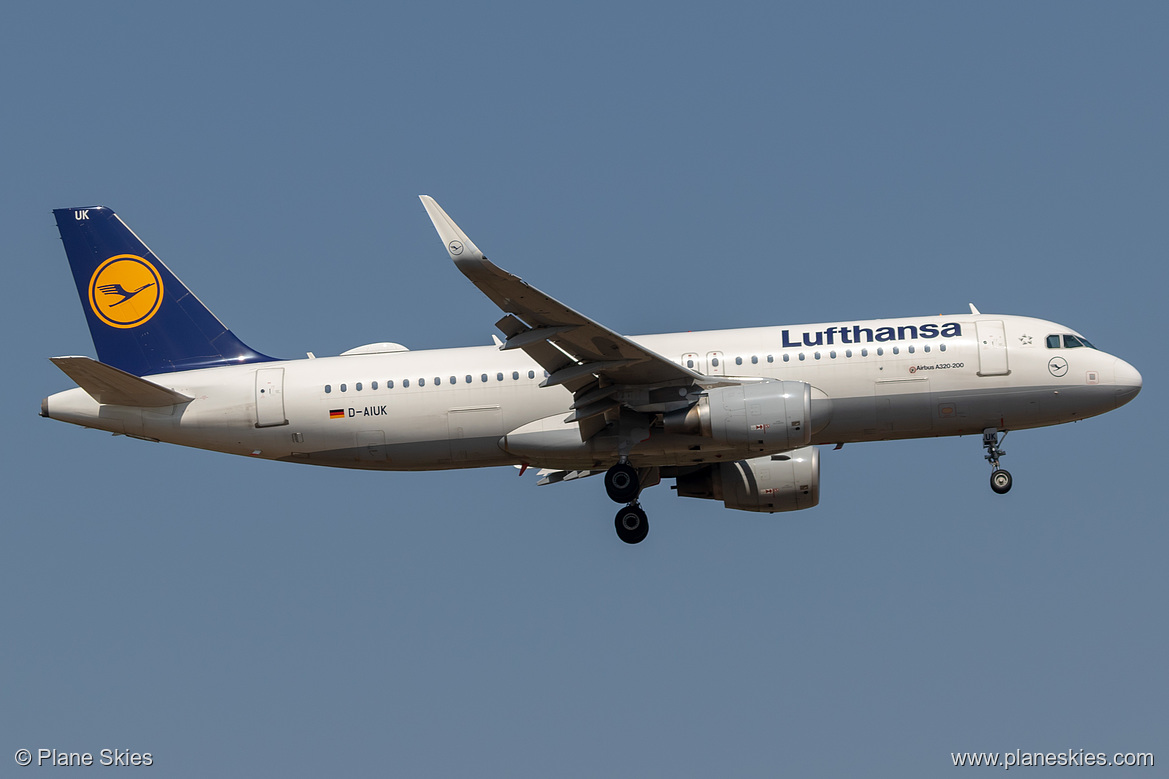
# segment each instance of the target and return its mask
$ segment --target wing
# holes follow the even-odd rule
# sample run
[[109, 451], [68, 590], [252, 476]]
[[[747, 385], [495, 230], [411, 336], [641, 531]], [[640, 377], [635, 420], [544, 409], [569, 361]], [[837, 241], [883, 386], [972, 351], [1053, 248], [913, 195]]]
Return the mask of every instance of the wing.
[[614, 417], [623, 405], [635, 411], [655, 413], [691, 405], [701, 390], [739, 382], [699, 374], [640, 345], [599, 324], [492, 263], [429, 195], [419, 197], [456, 267], [506, 314], [496, 324], [507, 338], [500, 350], [522, 349], [550, 374], [540, 386], [563, 385], [574, 393], [573, 412], [564, 422], [581, 422], [582, 439], [587, 439], [604, 427], [604, 416]]

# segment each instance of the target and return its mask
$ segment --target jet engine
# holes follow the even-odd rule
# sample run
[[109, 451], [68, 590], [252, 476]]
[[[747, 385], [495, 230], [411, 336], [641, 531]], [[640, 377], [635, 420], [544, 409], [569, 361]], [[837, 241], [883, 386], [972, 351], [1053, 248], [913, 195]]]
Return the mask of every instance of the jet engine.
[[683, 497], [722, 500], [727, 508], [771, 513], [804, 509], [816, 506], [819, 500], [819, 455], [816, 446], [807, 446], [787, 453], [707, 466], [677, 477], [677, 494]]
[[741, 446], [750, 453], [779, 452], [809, 445], [813, 431], [812, 418], [812, 387], [805, 382], [767, 380], [712, 389], [693, 406], [664, 414], [663, 423], [666, 433], [701, 435], [726, 444]]

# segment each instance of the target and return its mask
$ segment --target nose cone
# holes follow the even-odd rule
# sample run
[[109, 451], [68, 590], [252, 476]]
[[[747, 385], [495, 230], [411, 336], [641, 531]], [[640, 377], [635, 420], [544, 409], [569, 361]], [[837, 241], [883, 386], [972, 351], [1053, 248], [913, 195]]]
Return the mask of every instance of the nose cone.
[[1120, 407], [1135, 398], [1142, 388], [1142, 378], [1139, 372], [1132, 366], [1121, 359], [1117, 359], [1114, 368], [1114, 375], [1116, 390], [1116, 407]]

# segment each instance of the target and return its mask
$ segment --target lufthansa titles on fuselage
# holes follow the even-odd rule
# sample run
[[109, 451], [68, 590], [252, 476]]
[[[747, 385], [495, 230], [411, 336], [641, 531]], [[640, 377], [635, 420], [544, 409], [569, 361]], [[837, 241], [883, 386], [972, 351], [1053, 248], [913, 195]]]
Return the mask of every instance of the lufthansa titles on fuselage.
[[872, 328], [859, 325], [849, 326], [832, 326], [820, 331], [798, 333], [793, 337], [790, 330], [782, 329], [782, 348], [794, 348], [841, 344], [854, 344], [908, 340], [958, 337], [962, 335], [962, 327], [960, 323], [952, 322], [942, 324], [930, 323], [894, 327], [890, 326]]

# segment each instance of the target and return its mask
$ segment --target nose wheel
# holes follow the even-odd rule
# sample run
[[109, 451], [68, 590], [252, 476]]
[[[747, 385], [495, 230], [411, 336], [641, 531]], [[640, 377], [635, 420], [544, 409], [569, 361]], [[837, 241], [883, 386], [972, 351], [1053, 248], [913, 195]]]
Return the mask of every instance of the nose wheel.
[[998, 494], [1006, 494], [1012, 487], [1012, 476], [1008, 471], [1000, 467], [999, 459], [1007, 453], [999, 447], [1001, 441], [1005, 439], [1005, 431], [1001, 436], [996, 428], [987, 428], [983, 433], [983, 446], [986, 450], [985, 458], [993, 469], [990, 479], [991, 489]]

